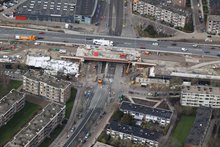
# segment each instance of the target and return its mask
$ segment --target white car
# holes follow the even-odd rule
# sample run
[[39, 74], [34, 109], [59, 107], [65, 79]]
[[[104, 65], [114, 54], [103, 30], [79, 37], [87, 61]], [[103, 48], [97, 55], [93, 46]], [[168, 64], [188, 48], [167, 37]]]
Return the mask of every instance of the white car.
[[153, 46], [157, 46], [160, 45], [156, 42], [152, 43]]
[[189, 50], [185, 48], [181, 48], [181, 50], [185, 52]]
[[198, 44], [193, 44], [193, 47], [196, 47], [194, 48], [198, 47]]

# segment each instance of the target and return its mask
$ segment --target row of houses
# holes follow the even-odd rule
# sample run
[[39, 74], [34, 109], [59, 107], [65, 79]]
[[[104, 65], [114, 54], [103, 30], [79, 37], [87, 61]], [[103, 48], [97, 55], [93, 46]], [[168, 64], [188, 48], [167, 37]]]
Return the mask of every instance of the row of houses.
[[[110, 135], [117, 138], [124, 139], [128, 139], [133, 141], [134, 142], [144, 144], [151, 147], [157, 147], [159, 143], [159, 140], [162, 136], [162, 134], [158, 132], [153, 131], [146, 129], [144, 129], [139, 126], [131, 126], [112, 121], [107, 125], [106, 130], [106, 134]], [[157, 123], [162, 126], [166, 126], [170, 124], [172, 113], [171, 111], [158, 108], [155, 108], [138, 104], [134, 104], [129, 102], [124, 101], [120, 106], [120, 111], [121, 111], [125, 114], [131, 114], [135, 120], [140, 121], [148, 121], [146, 122], [152, 121], [153, 123]]]
[[65, 81], [61, 79], [62, 80], [59, 80], [55, 77], [51, 76], [47, 74], [43, 74], [37, 71], [36, 71], [30, 70], [32, 71], [28, 71], [23, 77], [23, 89], [27, 92], [44, 97], [53, 101], [64, 103], [67, 101], [70, 96], [71, 90], [71, 82]]
[[163, 21], [167, 23], [171, 24], [175, 27], [184, 27], [186, 23], [188, 15], [186, 11], [181, 8], [177, 6], [174, 7], [173, 5], [167, 5], [163, 3], [159, 0], [133, 0], [132, 6], [133, 12], [136, 12], [140, 14], [141, 15], [145, 15], [150, 16], [159, 21]]

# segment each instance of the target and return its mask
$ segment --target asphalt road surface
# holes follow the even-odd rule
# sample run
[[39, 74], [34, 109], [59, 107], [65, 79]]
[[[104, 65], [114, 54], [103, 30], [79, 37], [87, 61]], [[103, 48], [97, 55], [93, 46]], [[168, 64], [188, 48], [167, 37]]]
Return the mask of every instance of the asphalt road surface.
[[[171, 52], [184, 53], [198, 55], [211, 55], [213, 56], [220, 55], [220, 47], [216, 45], [200, 44], [199, 45], [199, 46], [195, 48], [193, 47], [193, 43], [178, 42], [168, 41], [158, 41], [159, 45], [157, 46], [152, 45], [155, 41], [148, 40], [139, 38], [129, 38], [113, 36], [103, 36], [99, 35], [83, 34], [68, 34], [57, 32], [47, 32], [43, 35], [38, 34], [40, 31], [11, 28], [4, 28], [0, 27], [0, 39], [14, 39], [15, 34], [25, 34], [36, 35], [43, 38], [43, 41], [63, 42], [68, 43], [88, 44], [92, 44], [92, 39], [104, 38], [104, 39], [113, 41], [115, 47], [133, 48], [137, 48], [145, 50], [163, 52]], [[180, 49], [185, 48], [189, 50], [185, 52], [184, 52]]]
[[108, 91], [106, 86], [101, 87], [97, 87], [95, 91], [94, 95], [92, 99], [89, 107], [82, 121], [77, 128], [70, 137], [68, 141], [64, 144], [64, 147], [76, 147], [80, 144], [81, 146], [86, 140], [85, 138], [86, 134], [90, 132], [90, 130], [95, 123], [99, 118], [102, 113], [106, 103]]

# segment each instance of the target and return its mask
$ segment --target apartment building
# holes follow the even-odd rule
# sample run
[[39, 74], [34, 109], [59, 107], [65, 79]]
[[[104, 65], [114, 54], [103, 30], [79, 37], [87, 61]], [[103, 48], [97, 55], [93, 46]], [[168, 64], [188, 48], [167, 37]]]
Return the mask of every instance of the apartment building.
[[111, 123], [107, 125], [106, 134], [111, 135], [111, 137], [113, 137], [123, 139], [128, 139], [133, 141], [136, 143], [146, 144], [147, 146], [152, 147], [158, 147], [158, 141], [162, 136], [163, 135], [157, 132], [154, 132], [147, 129], [143, 129], [138, 127], [135, 127], [123, 124], [117, 123], [119, 122], [112, 121]]
[[167, 23], [171, 24], [175, 27], [182, 27], [182, 29], [185, 25], [187, 17], [187, 13], [181, 8], [180, 7], [169, 4], [164, 3], [159, 0], [133, 0], [133, 5], [132, 7], [133, 11], [138, 13], [141, 15], [146, 15], [150, 16], [159, 21], [163, 21]]
[[28, 71], [23, 77], [23, 89], [26, 91], [36, 95], [39, 95], [54, 101], [64, 103], [67, 101], [70, 96], [71, 90], [71, 83], [67, 81], [61, 80], [59, 80], [55, 77], [51, 76], [47, 74], [41, 74], [40, 72], [32, 71]]
[[147, 86], [151, 84], [160, 84], [161, 86], [161, 84], [165, 86], [169, 86], [170, 82], [170, 81], [166, 79], [152, 78], [145, 78], [142, 76], [138, 76], [136, 77], [135, 78], [135, 82], [136, 84], [140, 84], [142, 86]]
[[65, 105], [63, 105], [55, 103], [50, 103], [43, 109], [41, 113], [40, 113], [31, 120], [28, 124], [28, 126], [24, 127], [21, 131], [16, 134], [14, 138], [5, 145], [5, 147], [37, 147], [45, 138], [49, 136], [52, 131], [61, 123], [65, 116]]
[[120, 107], [120, 111], [124, 112], [125, 113], [129, 113], [135, 118], [133, 119], [149, 121], [158, 122], [159, 124], [164, 126], [169, 124], [171, 120], [172, 113], [171, 111], [158, 108], [155, 108], [138, 104], [134, 104], [129, 102], [123, 101]]
[[185, 142], [185, 143], [184, 147], [202, 147], [204, 142], [205, 137], [207, 133], [211, 119], [212, 113], [212, 108], [202, 107], [201, 107], [197, 109], [197, 112], [195, 120], [190, 132]]
[[207, 26], [206, 24], [207, 30], [207, 32], [213, 34], [220, 34], [220, 15], [208, 15], [207, 22]]
[[180, 102], [182, 106], [200, 107], [201, 106], [216, 108], [220, 108], [220, 89], [219, 87], [203, 86], [202, 85], [196, 86], [189, 86], [183, 85], [182, 88], [181, 94], [181, 98]]
[[19, 111], [24, 107], [25, 103], [25, 94], [17, 91], [13, 89], [10, 92], [2, 98], [0, 100], [0, 127], [7, 124], [8, 121], [13, 117], [15, 113]]

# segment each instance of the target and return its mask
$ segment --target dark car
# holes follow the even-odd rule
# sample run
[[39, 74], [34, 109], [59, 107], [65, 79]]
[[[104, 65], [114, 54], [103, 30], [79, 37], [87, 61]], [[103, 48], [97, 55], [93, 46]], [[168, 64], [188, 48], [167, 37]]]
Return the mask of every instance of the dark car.
[[220, 54], [217, 54], [218, 57], [220, 57]]
[[209, 54], [211, 52], [209, 51], [204, 51], [204, 53]]
[[147, 49], [145, 47], [141, 46], [140, 49]]
[[173, 46], [174, 46], [178, 45], [175, 43], [170, 44]]

